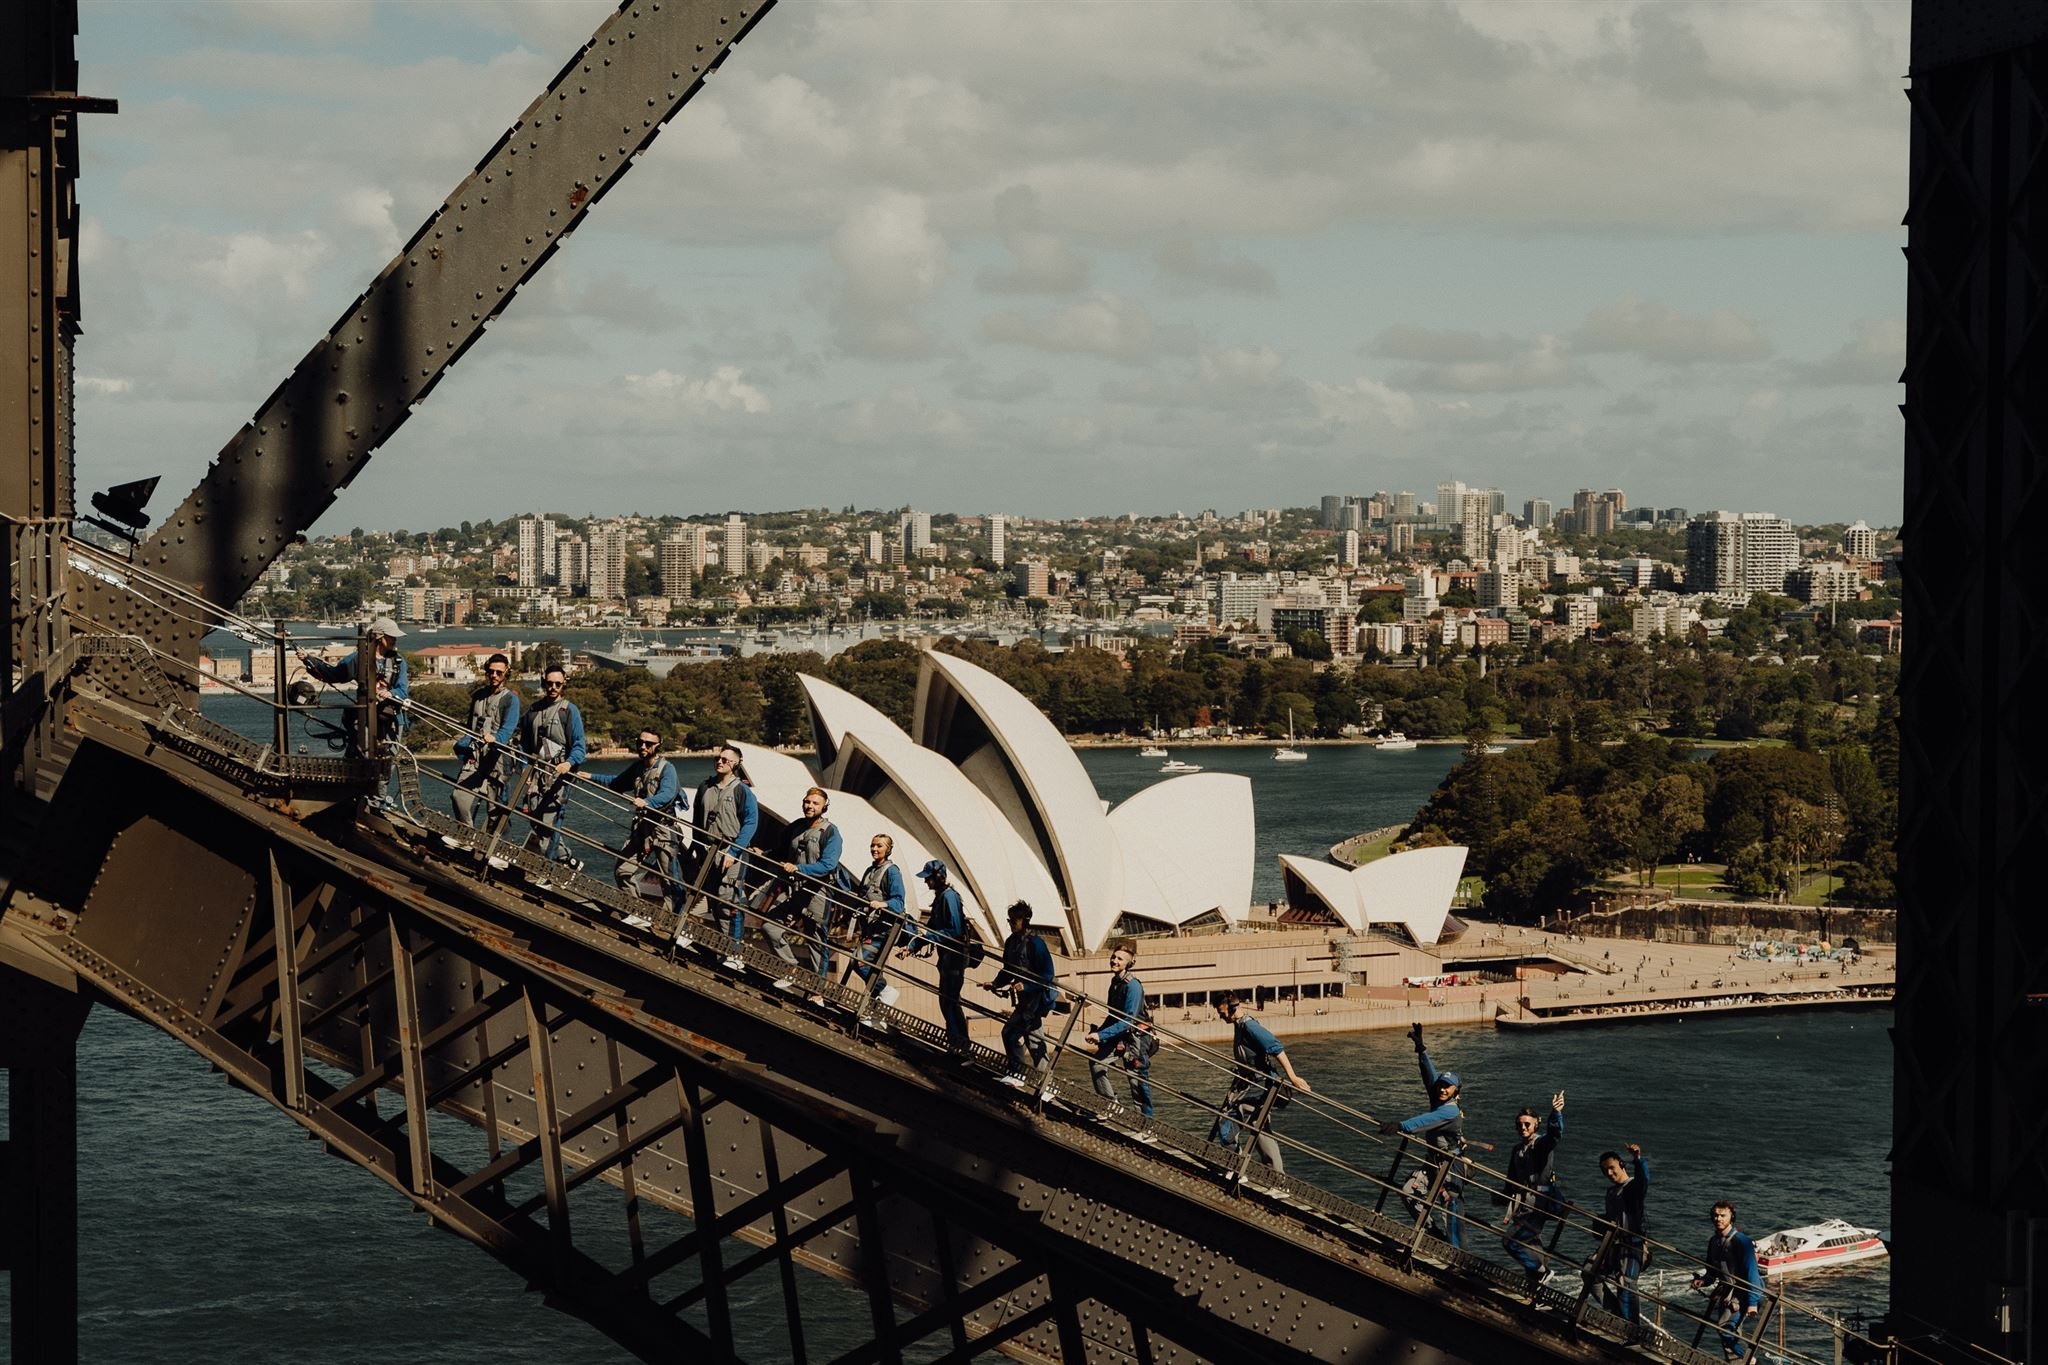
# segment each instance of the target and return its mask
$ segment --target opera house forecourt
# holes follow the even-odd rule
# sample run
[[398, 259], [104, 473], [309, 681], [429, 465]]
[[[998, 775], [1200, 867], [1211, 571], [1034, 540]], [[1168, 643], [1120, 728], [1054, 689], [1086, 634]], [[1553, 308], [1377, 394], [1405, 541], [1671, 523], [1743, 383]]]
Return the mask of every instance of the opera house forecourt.
[[[1106, 973], [1105, 944], [1118, 935], [1141, 937], [1141, 972], [1155, 1010], [1172, 1011], [1176, 1025], [1213, 1023], [1205, 1005], [1212, 990], [1249, 990], [1327, 1028], [1358, 1028], [1377, 985], [1400, 991], [1400, 974], [1439, 974], [1436, 946], [1463, 928], [1449, 913], [1466, 850], [1435, 848], [1394, 855], [1355, 870], [1284, 854], [1290, 908], [1252, 907], [1255, 817], [1250, 779], [1227, 773], [1195, 773], [1162, 780], [1109, 809], [1072, 748], [1037, 707], [999, 677], [960, 658], [934, 651], [922, 658], [910, 734], [860, 698], [817, 677], [802, 676], [818, 753], [816, 776], [800, 760], [761, 746], [740, 745], [764, 818], [785, 827], [800, 821], [803, 793], [815, 782], [830, 794], [829, 811], [853, 861], [877, 832], [894, 839], [893, 862], [910, 873], [934, 857], [947, 863], [971, 923], [992, 949], [1002, 943], [1004, 908], [1020, 899], [1034, 907], [1033, 926], [1055, 950], [1060, 977], [1093, 994]], [[912, 911], [922, 916], [926, 895], [917, 878], [905, 875]]]

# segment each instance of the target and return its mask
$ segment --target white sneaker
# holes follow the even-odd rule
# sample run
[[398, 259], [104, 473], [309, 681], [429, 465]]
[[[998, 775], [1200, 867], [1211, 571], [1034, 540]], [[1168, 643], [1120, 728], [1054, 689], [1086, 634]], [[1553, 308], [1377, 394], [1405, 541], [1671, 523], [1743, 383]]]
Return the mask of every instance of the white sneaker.
[[452, 835], [445, 834], [440, 837], [440, 841], [446, 848], [457, 850], [461, 849], [463, 846], [462, 842]]
[[884, 1007], [893, 1007], [901, 997], [901, 991], [893, 984], [887, 984], [875, 997], [876, 1001]]
[[653, 920], [645, 916], [634, 914], [628, 914], [622, 921], [625, 926], [637, 930], [646, 930], [653, 928]]
[[1026, 1090], [1030, 1089], [1030, 1083], [1021, 1075], [1014, 1073], [1009, 1073], [999, 1078], [999, 1083], [1015, 1089]]
[[1133, 1140], [1148, 1146], [1157, 1146], [1159, 1140], [1149, 1129], [1141, 1129], [1130, 1134]]
[[[688, 933], [679, 929], [673, 940], [678, 949], [688, 949], [695, 946], [695, 941]], [[641, 918], [637, 916], [630, 916], [628, 922], [635, 918]]]
[[858, 1021], [858, 1026], [879, 1033], [889, 1032], [889, 1026], [886, 1021], [873, 1016], [862, 1016]]
[[793, 978], [783, 977], [773, 982], [771, 988], [778, 991], [785, 992], [793, 990], [795, 983]]
[[487, 866], [494, 870], [508, 870], [511, 864], [507, 858], [497, 855], [491, 855], [486, 858]]
[[730, 970], [740, 971], [745, 969], [746, 965], [745, 961], [736, 955], [728, 955], [722, 959], [721, 965]]
[[530, 883], [535, 890], [545, 891], [551, 890], [555, 887], [552, 881], [543, 878]]

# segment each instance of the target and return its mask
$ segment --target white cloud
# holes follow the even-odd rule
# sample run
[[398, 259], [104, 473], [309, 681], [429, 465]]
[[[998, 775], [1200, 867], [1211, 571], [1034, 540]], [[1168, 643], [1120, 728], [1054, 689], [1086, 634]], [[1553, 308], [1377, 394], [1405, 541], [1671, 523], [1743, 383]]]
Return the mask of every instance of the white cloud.
[[1418, 418], [1417, 404], [1411, 395], [1365, 376], [1360, 376], [1348, 382], [1335, 384], [1311, 380], [1309, 387], [1318, 413], [1324, 420], [1350, 425], [1384, 425], [1403, 430], [1415, 428]]
[[82, 374], [77, 378], [76, 387], [81, 394], [100, 396], [110, 396], [126, 394], [133, 390], [133, 382], [130, 378]]
[[1211, 247], [1200, 245], [1184, 234], [1177, 233], [1166, 241], [1156, 253], [1155, 259], [1161, 271], [1173, 280], [1236, 292], [1269, 294], [1274, 291], [1276, 282], [1271, 270], [1249, 259], [1223, 256]]
[[977, 284], [984, 292], [1069, 294], [1086, 287], [1091, 271], [1089, 261], [1068, 245], [1060, 236], [1045, 229], [1036, 193], [1027, 185], [1010, 186], [995, 198], [994, 211], [997, 236], [1012, 259], [1008, 266], [986, 267], [977, 275]]
[[1571, 340], [1579, 350], [1590, 353], [1632, 353], [1654, 361], [1681, 365], [1699, 362], [1756, 360], [1769, 354], [1772, 348], [1754, 320], [1733, 309], [1724, 308], [1697, 315], [1684, 315], [1672, 306], [1631, 293], [1590, 313]]
[[333, 255], [333, 245], [324, 233], [311, 229], [278, 234], [250, 231], [236, 232], [224, 238], [186, 238], [188, 270], [201, 282], [220, 293], [257, 304], [275, 296], [294, 303], [308, 298], [313, 273]]
[[628, 392], [688, 415], [705, 415], [716, 413], [766, 414], [772, 410], [772, 402], [762, 390], [745, 380], [739, 366], [720, 366], [707, 376], [699, 377], [658, 370], [648, 374], [627, 374], [623, 381]]
[[1796, 382], [1811, 386], [1850, 385], [1890, 385], [1898, 383], [1906, 355], [1906, 327], [1903, 318], [1862, 319], [1857, 323], [1855, 335], [1832, 354], [1816, 362], [1794, 363], [1788, 367], [1790, 375]]
[[832, 238], [830, 253], [839, 273], [829, 312], [835, 340], [845, 350], [860, 355], [900, 358], [922, 357], [933, 352], [935, 340], [921, 313], [947, 274], [949, 251], [946, 240], [930, 225], [927, 202], [917, 195], [890, 191], [870, 199], [846, 217]]
[[1125, 363], [1147, 363], [1164, 352], [1185, 353], [1194, 349], [1193, 329], [1180, 325], [1156, 323], [1143, 303], [1126, 296], [1102, 293], [1046, 314], [996, 313], [983, 318], [982, 333], [988, 341], [1025, 346], [1050, 352], [1092, 354]]

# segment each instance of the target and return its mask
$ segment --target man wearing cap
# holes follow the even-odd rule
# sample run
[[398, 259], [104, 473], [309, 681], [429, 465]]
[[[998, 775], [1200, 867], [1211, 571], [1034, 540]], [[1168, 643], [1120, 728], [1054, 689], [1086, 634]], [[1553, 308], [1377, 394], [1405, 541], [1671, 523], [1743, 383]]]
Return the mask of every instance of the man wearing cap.
[[541, 700], [522, 715], [518, 737], [519, 746], [532, 766], [524, 809], [531, 825], [526, 846], [555, 861], [561, 858], [560, 822], [567, 800], [570, 775], [586, 758], [586, 735], [579, 707], [565, 697], [566, 671], [560, 664], [552, 664], [543, 671]]
[[1014, 1008], [1001, 1033], [1013, 1072], [1001, 1079], [1003, 1083], [1022, 1090], [1032, 1087], [1028, 1073], [1045, 1065], [1048, 1050], [1042, 1023], [1058, 997], [1053, 960], [1045, 941], [1029, 928], [1033, 909], [1021, 899], [1008, 906], [1007, 917], [1010, 933], [1004, 944], [1003, 967], [988, 989], [1011, 996]]
[[[958, 1054], [968, 1048], [967, 1022], [961, 999], [967, 968], [967, 930], [960, 893], [948, 884], [948, 867], [942, 860], [930, 859], [918, 873], [932, 895], [924, 930], [914, 947], [919, 957], [936, 952], [938, 1005], [947, 1031], [949, 1047]], [[900, 958], [913, 949], [907, 946], [897, 951]]]
[[[496, 812], [503, 802], [505, 781], [501, 760], [514, 741], [520, 709], [519, 693], [508, 686], [510, 661], [504, 653], [494, 653], [485, 661], [485, 682], [471, 692], [465, 731], [453, 745], [461, 764], [451, 796], [452, 811], [459, 822], [479, 830], [489, 821], [496, 828], [503, 820]], [[443, 842], [453, 844], [453, 840], [445, 836]]]
[[[365, 630], [373, 650], [372, 673], [377, 720], [377, 737], [380, 747], [395, 743], [404, 731], [406, 717], [404, 711], [409, 698], [409, 669], [395, 642], [404, 634], [389, 616], [379, 616]], [[307, 674], [324, 683], [341, 684], [356, 680], [359, 651], [352, 651], [331, 665], [302, 651], [297, 655]], [[389, 763], [385, 760], [387, 781]]]
[[[1433, 1107], [1406, 1120], [1382, 1122], [1381, 1133], [1388, 1135], [1402, 1134], [1417, 1137], [1442, 1154], [1440, 1160], [1445, 1170], [1438, 1197], [1445, 1208], [1448, 1221], [1448, 1240], [1453, 1247], [1461, 1247], [1463, 1178], [1457, 1174], [1456, 1163], [1467, 1147], [1462, 1131], [1461, 1084], [1457, 1073], [1437, 1070], [1424, 1043], [1421, 1023], [1411, 1025], [1411, 1039], [1417, 1053], [1423, 1087]], [[1425, 1169], [1429, 1180], [1423, 1184], [1420, 1193], [1425, 1194], [1435, 1175], [1435, 1165]], [[1420, 1203], [1410, 1196], [1411, 1211], [1420, 1212]]]

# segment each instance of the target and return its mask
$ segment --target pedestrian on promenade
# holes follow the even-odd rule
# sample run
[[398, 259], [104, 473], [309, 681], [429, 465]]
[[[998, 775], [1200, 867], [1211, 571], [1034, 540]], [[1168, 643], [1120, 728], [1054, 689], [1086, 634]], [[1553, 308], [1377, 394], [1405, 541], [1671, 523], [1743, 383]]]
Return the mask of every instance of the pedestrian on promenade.
[[1013, 1070], [1002, 1082], [1023, 1090], [1032, 1086], [1026, 1072], [1044, 1067], [1049, 1052], [1042, 1025], [1058, 997], [1050, 951], [1042, 938], [1029, 929], [1033, 909], [1021, 899], [1008, 906], [1007, 916], [1010, 932], [1004, 946], [1003, 967], [988, 988], [1011, 998], [1014, 1008], [1001, 1033]]
[[[1420, 1214], [1431, 1184], [1438, 1184], [1437, 1202], [1442, 1205], [1447, 1225], [1447, 1239], [1453, 1247], [1462, 1247], [1462, 1193], [1465, 1182], [1458, 1169], [1467, 1145], [1462, 1129], [1461, 1080], [1455, 1072], [1437, 1070], [1424, 1043], [1422, 1024], [1411, 1024], [1410, 1036], [1417, 1055], [1423, 1089], [1432, 1107], [1405, 1120], [1382, 1122], [1381, 1133], [1391, 1136], [1399, 1134], [1418, 1138], [1437, 1153], [1436, 1160], [1413, 1175], [1403, 1193], [1411, 1214]], [[1443, 1174], [1439, 1185], [1435, 1174], [1440, 1168]]]
[[1640, 1307], [1634, 1287], [1649, 1257], [1646, 1230], [1646, 1201], [1650, 1183], [1647, 1161], [1639, 1144], [1627, 1143], [1628, 1161], [1612, 1150], [1602, 1153], [1598, 1163], [1609, 1184], [1605, 1192], [1605, 1219], [1616, 1232], [1606, 1243], [1606, 1253], [1591, 1267], [1593, 1275], [1606, 1281], [1602, 1298], [1612, 1310], [1632, 1323], [1639, 1321]]
[[[570, 785], [570, 775], [586, 758], [586, 735], [579, 707], [565, 697], [566, 673], [561, 665], [552, 665], [542, 673], [542, 699], [522, 715], [518, 735], [518, 746], [531, 766], [524, 806], [530, 828], [526, 846], [551, 860], [562, 861], [560, 827]], [[581, 861], [572, 859], [573, 868], [581, 870]]]
[[1131, 972], [1138, 951], [1134, 940], [1121, 938], [1112, 942], [1110, 958], [1111, 974], [1106, 993], [1107, 1018], [1083, 1040], [1096, 1053], [1090, 1064], [1091, 1081], [1096, 1092], [1114, 1105], [1119, 1101], [1112, 1073], [1121, 1070], [1130, 1097], [1148, 1121], [1154, 1114], [1148, 1078], [1150, 1060], [1154, 1042], [1142, 984]]
[[1284, 1075], [1288, 1084], [1304, 1093], [1313, 1093], [1309, 1084], [1297, 1073], [1281, 1042], [1251, 1014], [1246, 998], [1234, 992], [1224, 992], [1212, 998], [1218, 1018], [1233, 1025], [1233, 1083], [1220, 1108], [1208, 1139], [1239, 1151], [1249, 1136], [1259, 1155], [1277, 1173], [1285, 1173], [1282, 1149], [1270, 1131], [1272, 1118], [1291, 1098], [1285, 1089], [1274, 1094], [1270, 1107], [1265, 1101], [1278, 1076]]
[[1564, 1091], [1552, 1096], [1548, 1117], [1540, 1123], [1535, 1111], [1525, 1106], [1517, 1114], [1518, 1137], [1507, 1158], [1507, 1189], [1493, 1196], [1495, 1203], [1504, 1205], [1502, 1248], [1525, 1270], [1528, 1291], [1533, 1295], [1551, 1276], [1543, 1266], [1539, 1248], [1544, 1225], [1561, 1211], [1562, 1203], [1554, 1171], [1555, 1153], [1563, 1135]]
[[1735, 1225], [1736, 1207], [1730, 1200], [1719, 1200], [1711, 1207], [1712, 1230], [1704, 1259], [1704, 1270], [1692, 1280], [1692, 1287], [1708, 1294], [1707, 1321], [1719, 1331], [1725, 1359], [1744, 1360], [1746, 1349], [1740, 1331], [1761, 1308], [1764, 1286], [1752, 1240]]
[[[519, 693], [508, 686], [510, 660], [504, 653], [493, 653], [485, 662], [485, 682], [470, 693], [465, 733], [458, 737], [453, 748], [461, 761], [450, 798], [455, 819], [472, 829], [501, 824], [503, 816], [495, 814], [502, 805], [505, 791], [503, 759], [513, 746], [520, 709]], [[443, 842], [452, 847], [458, 846], [453, 838], [444, 835]]]

